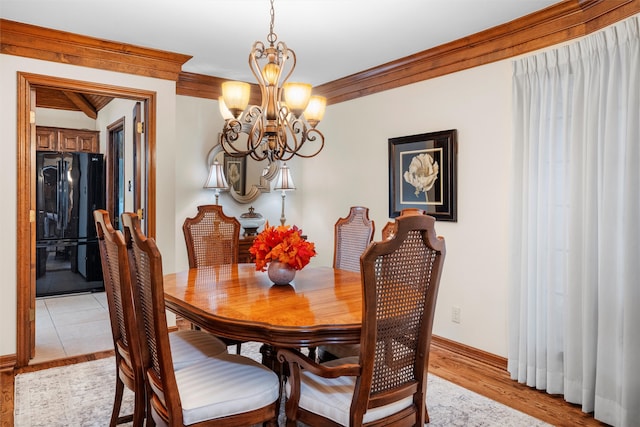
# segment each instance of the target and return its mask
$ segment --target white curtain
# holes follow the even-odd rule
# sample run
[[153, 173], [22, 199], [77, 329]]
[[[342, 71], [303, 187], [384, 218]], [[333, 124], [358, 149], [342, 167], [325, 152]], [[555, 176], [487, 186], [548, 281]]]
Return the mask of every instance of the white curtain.
[[594, 412], [595, 418], [614, 426], [639, 426], [640, 419], [640, 19], [637, 15], [572, 44], [514, 61], [513, 79], [514, 125], [510, 236], [511, 240], [508, 369], [513, 379], [553, 394], [563, 394], [567, 401], [580, 404], [584, 412]]

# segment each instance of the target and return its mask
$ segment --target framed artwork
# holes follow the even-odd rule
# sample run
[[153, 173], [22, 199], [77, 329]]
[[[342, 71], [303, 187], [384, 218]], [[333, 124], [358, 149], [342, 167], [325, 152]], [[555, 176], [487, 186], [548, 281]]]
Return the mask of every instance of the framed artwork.
[[421, 209], [438, 220], [445, 221], [457, 221], [456, 199], [456, 174], [457, 134], [456, 129], [388, 139], [389, 147], [389, 217], [396, 218], [404, 208], [416, 208]]
[[226, 154], [224, 156], [224, 169], [226, 178], [229, 185], [238, 195], [245, 195], [246, 179], [246, 157], [233, 157]]

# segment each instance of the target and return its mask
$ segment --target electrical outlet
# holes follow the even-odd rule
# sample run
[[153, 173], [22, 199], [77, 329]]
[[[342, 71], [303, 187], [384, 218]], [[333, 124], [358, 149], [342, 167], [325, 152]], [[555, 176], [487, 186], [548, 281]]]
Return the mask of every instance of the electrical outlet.
[[452, 322], [456, 323], [460, 323], [461, 321], [461, 317], [460, 319], [461, 314], [461, 310], [460, 307], [454, 306], [452, 307], [452, 311], [451, 318]]

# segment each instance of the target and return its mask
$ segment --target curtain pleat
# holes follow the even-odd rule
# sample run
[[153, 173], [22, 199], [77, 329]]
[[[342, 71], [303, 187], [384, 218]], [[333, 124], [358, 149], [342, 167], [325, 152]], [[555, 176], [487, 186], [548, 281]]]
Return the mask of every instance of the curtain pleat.
[[515, 61], [513, 77], [513, 145], [510, 220], [509, 371], [513, 379], [552, 394], [563, 394], [567, 401], [581, 405], [584, 412], [594, 412], [595, 418], [612, 425], [633, 426], [640, 419], [640, 295], [640, 16], [635, 16], [575, 43]]

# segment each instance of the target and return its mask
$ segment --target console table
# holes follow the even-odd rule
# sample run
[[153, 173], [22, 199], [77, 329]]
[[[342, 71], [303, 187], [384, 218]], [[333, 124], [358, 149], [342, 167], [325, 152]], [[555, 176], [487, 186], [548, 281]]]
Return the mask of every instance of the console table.
[[238, 253], [238, 263], [252, 263], [253, 261], [252, 256], [249, 251], [250, 247], [251, 247], [256, 236], [241, 236], [239, 240]]

